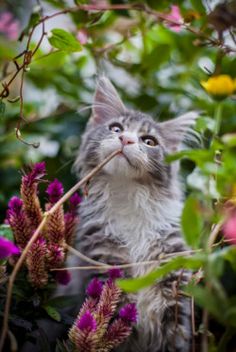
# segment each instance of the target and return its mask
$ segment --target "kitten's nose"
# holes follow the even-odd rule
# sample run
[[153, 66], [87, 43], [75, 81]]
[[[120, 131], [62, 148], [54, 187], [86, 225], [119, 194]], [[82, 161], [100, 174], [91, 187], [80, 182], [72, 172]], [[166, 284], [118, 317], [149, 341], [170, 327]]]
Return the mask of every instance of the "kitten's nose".
[[134, 144], [135, 142], [135, 138], [134, 138], [130, 136], [123, 135], [119, 136], [119, 138], [123, 146], [130, 144]]

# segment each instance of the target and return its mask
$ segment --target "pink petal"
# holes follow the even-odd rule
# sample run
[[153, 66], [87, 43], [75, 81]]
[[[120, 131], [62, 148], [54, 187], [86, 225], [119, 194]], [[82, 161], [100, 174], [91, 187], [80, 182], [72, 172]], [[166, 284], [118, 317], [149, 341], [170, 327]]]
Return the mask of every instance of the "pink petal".
[[12, 40], [16, 40], [18, 38], [19, 30], [19, 23], [16, 21], [13, 22], [9, 25], [8, 30], [6, 33], [9, 39]]
[[85, 45], [87, 43], [88, 39], [88, 34], [86, 30], [84, 29], [80, 29], [77, 34], [77, 36], [76, 36], [78, 40], [81, 43], [79, 44]]
[[224, 236], [228, 239], [234, 244], [236, 244], [236, 212], [234, 215], [227, 220], [223, 228]]
[[[177, 32], [181, 31], [183, 20], [182, 16], [181, 15], [179, 7], [176, 5], [172, 5], [171, 7], [171, 11], [165, 16], [167, 20], [166, 25], [167, 27], [176, 32]], [[178, 23], [179, 21], [179, 24], [173, 24], [169, 22], [168, 21], [168, 20], [173, 21]]]
[[13, 15], [9, 12], [5, 12], [1, 14], [0, 17], [0, 23], [5, 25], [10, 22], [13, 18]]
[[182, 21], [182, 18], [179, 7], [175, 5], [172, 5], [171, 8], [171, 12], [170, 10], [169, 16], [173, 18], [171, 19], [178, 21]]

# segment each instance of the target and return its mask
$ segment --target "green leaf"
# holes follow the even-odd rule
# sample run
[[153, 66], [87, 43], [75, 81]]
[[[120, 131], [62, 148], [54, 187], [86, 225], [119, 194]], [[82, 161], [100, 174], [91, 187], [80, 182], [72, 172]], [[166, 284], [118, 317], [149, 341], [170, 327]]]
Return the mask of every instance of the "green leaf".
[[231, 307], [227, 310], [225, 319], [229, 325], [234, 326], [236, 329], [236, 307]]
[[185, 203], [182, 215], [181, 222], [183, 233], [187, 244], [194, 248], [198, 247], [203, 225], [202, 214], [201, 216], [199, 200], [191, 196], [189, 196]]
[[208, 312], [212, 314], [221, 321], [223, 320], [225, 309], [226, 308], [224, 302], [217, 297], [208, 287], [204, 287], [193, 285], [188, 285], [188, 287], [184, 290], [186, 291], [194, 297], [196, 301], [201, 307], [206, 308]]
[[47, 305], [54, 308], [62, 308], [74, 305], [77, 303], [78, 303], [79, 299], [82, 300], [83, 296], [84, 295], [80, 295], [76, 294], [77, 295], [60, 296], [54, 297], [47, 301]]
[[5, 111], [5, 107], [6, 107], [5, 103], [1, 100], [0, 101], [0, 117], [4, 117]]
[[33, 12], [30, 17], [29, 21], [26, 27], [25, 27], [20, 35], [20, 39], [21, 38], [25, 35], [27, 35], [34, 26], [38, 23], [40, 19], [40, 14], [38, 10], [37, 12]]
[[47, 313], [50, 317], [58, 322], [62, 321], [61, 320], [61, 316], [59, 312], [53, 307], [48, 305], [44, 305], [43, 307]]
[[184, 157], [189, 159], [193, 161], [201, 168], [206, 164], [214, 161], [214, 150], [209, 150], [203, 149], [201, 150], [185, 150], [178, 152], [174, 154], [168, 155], [165, 160], [168, 162], [172, 162], [180, 159]]
[[70, 33], [62, 29], [54, 29], [51, 31], [52, 35], [52, 36], [48, 38], [49, 41], [52, 46], [58, 49], [68, 52], [75, 52], [83, 50], [78, 40]]
[[204, 6], [201, 0], [191, 0], [191, 3], [195, 10], [196, 10], [200, 13], [205, 14], [206, 11]]
[[162, 63], [167, 61], [170, 55], [170, 46], [167, 44], [160, 44], [154, 48], [149, 54], [145, 55], [142, 61], [142, 66], [146, 69], [151, 71], [152, 69], [156, 70]]
[[190, 258], [184, 257], [177, 257], [173, 259], [167, 263], [161, 266], [157, 269], [146, 275], [138, 278], [132, 279], [125, 279], [117, 280], [117, 283], [120, 288], [127, 292], [135, 292], [139, 290], [149, 286], [155, 283], [157, 279], [160, 279], [167, 275], [171, 272], [182, 268], [189, 269], [196, 269], [203, 265], [205, 256], [196, 255]]
[[1, 226], [0, 224], [0, 236], [4, 237], [11, 241], [14, 241], [14, 238], [13, 233], [9, 225], [2, 224]]
[[220, 253], [220, 254], [225, 260], [229, 261], [234, 271], [236, 271], [236, 246], [231, 246], [224, 248]]

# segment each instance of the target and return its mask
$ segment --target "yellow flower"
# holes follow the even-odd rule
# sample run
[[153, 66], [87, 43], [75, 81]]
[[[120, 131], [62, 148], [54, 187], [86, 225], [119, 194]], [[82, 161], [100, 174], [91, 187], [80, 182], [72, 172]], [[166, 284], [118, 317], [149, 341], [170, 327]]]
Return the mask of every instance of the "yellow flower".
[[217, 75], [219, 76], [214, 76], [210, 77], [207, 81], [202, 81], [200, 82], [204, 89], [210, 94], [216, 97], [224, 97], [232, 95], [233, 93], [236, 89], [236, 79], [231, 78], [229, 75]]

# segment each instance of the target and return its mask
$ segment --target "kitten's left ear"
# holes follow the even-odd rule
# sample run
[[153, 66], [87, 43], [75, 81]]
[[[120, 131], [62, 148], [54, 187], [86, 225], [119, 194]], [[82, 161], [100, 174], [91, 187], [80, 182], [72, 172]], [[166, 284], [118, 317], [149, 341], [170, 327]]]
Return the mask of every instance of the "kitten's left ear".
[[92, 123], [103, 123], [113, 117], [117, 117], [123, 114], [125, 110], [125, 107], [122, 102], [116, 90], [110, 81], [105, 76], [101, 76], [98, 80], [95, 94], [93, 104], [93, 108], [91, 120]]
[[196, 120], [199, 116], [199, 112], [192, 111], [171, 120], [166, 121], [159, 124], [159, 128], [161, 129], [161, 133], [165, 141], [167, 148], [172, 151], [175, 151], [179, 149], [181, 144], [187, 141], [195, 140], [198, 138], [197, 133], [192, 128], [195, 124]]

